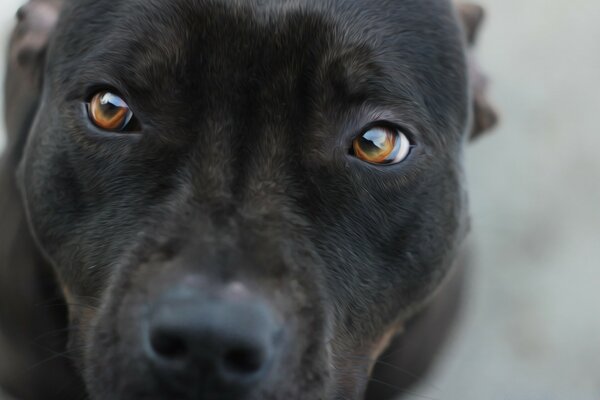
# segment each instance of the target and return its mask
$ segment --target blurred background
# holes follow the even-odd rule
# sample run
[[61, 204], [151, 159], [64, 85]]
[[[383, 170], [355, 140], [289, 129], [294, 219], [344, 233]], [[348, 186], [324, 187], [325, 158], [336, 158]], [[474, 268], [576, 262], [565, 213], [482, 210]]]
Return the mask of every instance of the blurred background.
[[[500, 128], [470, 146], [467, 152], [467, 166], [470, 188], [475, 258], [465, 307], [450, 344], [428, 380], [408, 394], [407, 399], [466, 400], [600, 400], [600, 122], [600, 0], [478, 0], [488, 12], [488, 19], [479, 41], [479, 61], [492, 80], [491, 98], [502, 115]], [[24, 0], [0, 0], [0, 41], [5, 47], [15, 11]], [[0, 133], [0, 149], [5, 140]]]

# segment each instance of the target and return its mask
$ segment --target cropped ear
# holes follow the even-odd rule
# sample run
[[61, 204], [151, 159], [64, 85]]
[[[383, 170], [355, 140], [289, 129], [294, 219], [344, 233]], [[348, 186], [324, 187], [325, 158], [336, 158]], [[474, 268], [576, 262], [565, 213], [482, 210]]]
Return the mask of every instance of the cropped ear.
[[473, 117], [471, 135], [471, 139], [474, 139], [495, 126], [498, 120], [497, 114], [494, 108], [489, 102], [487, 96], [487, 91], [488, 79], [481, 70], [475, 57], [473, 49], [477, 39], [478, 33], [484, 19], [485, 15], [483, 8], [477, 5], [460, 3], [457, 7], [462, 24], [468, 47], [468, 59], [472, 101]]
[[17, 139], [23, 132], [28, 130], [28, 119], [30, 120], [39, 100], [41, 93], [43, 77], [48, 46], [62, 8], [63, 0], [29, 0], [29, 2], [20, 8], [17, 13], [17, 24], [14, 29], [10, 40], [5, 88], [6, 103], [5, 110], [9, 144]]

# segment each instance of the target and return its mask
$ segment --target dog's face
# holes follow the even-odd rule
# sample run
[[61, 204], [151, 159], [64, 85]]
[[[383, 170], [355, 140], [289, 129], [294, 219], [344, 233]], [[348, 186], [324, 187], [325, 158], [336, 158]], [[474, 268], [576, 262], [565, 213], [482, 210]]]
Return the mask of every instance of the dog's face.
[[20, 170], [23, 195], [36, 241], [58, 273], [69, 307], [72, 326], [71, 345], [78, 358], [92, 399], [360, 399], [374, 361], [404, 320], [423, 304], [445, 276], [465, 229], [461, 153], [467, 129], [469, 102], [462, 35], [450, 4], [440, 0], [372, 1], [331, 1], [80, 0], [65, 8], [49, 53], [43, 94]]

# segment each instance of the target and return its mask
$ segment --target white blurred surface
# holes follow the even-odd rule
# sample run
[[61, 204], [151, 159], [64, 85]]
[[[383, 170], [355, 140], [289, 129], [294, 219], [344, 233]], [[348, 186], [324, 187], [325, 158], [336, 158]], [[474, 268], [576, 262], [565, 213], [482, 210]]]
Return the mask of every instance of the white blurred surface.
[[[597, 120], [600, 110], [600, 0], [549, 1], [545, 0], [481, 0], [490, 16], [480, 43], [480, 62], [493, 80], [492, 97], [502, 114], [502, 126], [491, 135], [472, 145], [467, 153], [477, 263], [473, 269], [471, 290], [462, 321], [435, 372], [409, 399], [470, 400], [600, 400], [600, 136]], [[0, 0], [0, 34], [6, 36], [19, 0]]]
[[[1, 82], [4, 82], [4, 75], [5, 65], [4, 60], [6, 52], [8, 37], [12, 28], [15, 14], [19, 6], [25, 2], [21, 0], [0, 0], [0, 61], [0, 72]], [[0, 123], [0, 153], [5, 145], [3, 110], [4, 99], [2, 94], [0, 95], [1, 102], [0, 103], [1, 107], [0, 116], [2, 116]], [[0, 93], [3, 93], [3, 89]]]

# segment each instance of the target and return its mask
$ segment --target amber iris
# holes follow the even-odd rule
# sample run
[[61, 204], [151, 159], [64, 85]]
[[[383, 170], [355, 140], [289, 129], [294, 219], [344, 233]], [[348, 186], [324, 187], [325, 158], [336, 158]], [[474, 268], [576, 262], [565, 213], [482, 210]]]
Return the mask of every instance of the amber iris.
[[110, 92], [105, 91], [97, 94], [92, 98], [89, 104], [89, 112], [90, 118], [95, 125], [104, 130], [113, 131], [120, 131], [125, 129], [130, 121], [133, 115], [127, 103], [120, 97]]
[[378, 126], [369, 129], [353, 141], [353, 151], [355, 156], [363, 161], [373, 164], [393, 164], [401, 162], [408, 156], [410, 149], [410, 141], [402, 132], [394, 128], [382, 126]]

